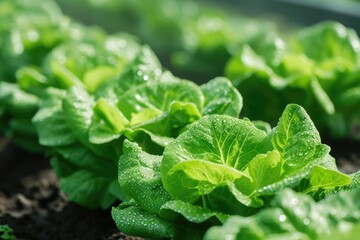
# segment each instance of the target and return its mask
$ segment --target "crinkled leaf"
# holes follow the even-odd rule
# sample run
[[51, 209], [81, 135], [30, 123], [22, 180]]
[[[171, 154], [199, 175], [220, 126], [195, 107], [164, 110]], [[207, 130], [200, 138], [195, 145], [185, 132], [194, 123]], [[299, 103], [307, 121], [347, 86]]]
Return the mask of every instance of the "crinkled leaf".
[[121, 204], [118, 208], [112, 207], [112, 216], [119, 230], [124, 233], [130, 235], [134, 235], [142, 237], [155, 239], [162, 238], [169, 238], [173, 236], [174, 232], [174, 228], [172, 224], [164, 220], [157, 215], [144, 210], [138, 206], [131, 206], [123, 208]]
[[36, 92], [48, 85], [48, 80], [47, 78], [42, 72], [35, 68], [29, 67], [24, 67], [19, 69], [16, 73], [16, 75], [17, 81], [20, 87], [25, 90], [31, 92]]
[[[252, 186], [248, 184], [241, 184], [241, 180], [236, 184], [228, 181], [226, 186], [218, 187], [213, 191], [209, 195], [205, 196], [201, 199], [204, 206], [216, 212], [220, 212], [225, 214], [232, 215], [234, 214], [244, 216], [252, 215], [253, 213], [257, 211], [256, 208], [262, 205], [263, 201], [260, 199], [247, 196], [244, 192], [251, 190]], [[239, 189], [242, 191], [240, 193]]]
[[336, 170], [332, 170], [324, 168], [320, 166], [314, 166], [311, 171], [307, 188], [302, 190], [304, 192], [312, 192], [310, 191], [322, 188], [320, 189], [332, 189], [335, 187], [340, 187], [351, 184], [351, 178], [348, 176]]
[[95, 92], [101, 84], [102, 84], [113, 77], [118, 71], [118, 69], [108, 66], [104, 65], [102, 66], [97, 66], [93, 69], [88, 70], [85, 74], [84, 77], [83, 81], [85, 86], [87, 90], [91, 93]]
[[72, 87], [67, 93], [67, 95], [64, 99], [62, 105], [64, 115], [65, 114], [67, 122], [72, 131], [77, 137], [80, 141], [84, 142], [88, 141], [87, 136], [87, 132], [89, 128], [93, 114], [92, 107], [93, 109], [94, 102], [92, 98], [84, 89], [76, 87]]
[[160, 170], [161, 158], [160, 156], [151, 155], [142, 151], [140, 147], [136, 143], [132, 143], [128, 141], [124, 141], [124, 153], [120, 159], [119, 164], [119, 175], [118, 179], [122, 190], [128, 195], [138, 202], [143, 209], [150, 212], [158, 214], [162, 205], [170, 199], [170, 197], [163, 187]]
[[168, 145], [170, 142], [174, 140], [174, 138], [170, 137], [163, 136], [158, 134], [155, 134], [145, 129], [141, 128], [136, 128], [134, 129], [127, 129], [124, 135], [131, 141], [138, 143], [142, 148], [143, 150], [153, 154], [161, 154], [163, 151], [164, 147]]
[[324, 145], [321, 145], [321, 140], [317, 130], [310, 118], [304, 109], [298, 105], [293, 104], [289, 104], [285, 109], [276, 128], [273, 129], [272, 134], [272, 142], [276, 150], [280, 151], [281, 156], [284, 160], [284, 173], [288, 176], [295, 173], [304, 167], [310, 164], [315, 164], [323, 160], [328, 154], [330, 150], [328, 146]]
[[265, 153], [271, 149], [271, 144], [265, 133], [257, 128], [250, 122], [226, 116], [207, 116], [193, 124], [189, 129], [168, 145], [165, 149], [162, 164], [163, 184], [173, 198], [193, 202], [201, 196], [207, 195], [217, 187], [226, 186], [228, 181], [231, 182], [241, 178], [241, 182], [249, 183], [243, 185], [248, 187], [241, 190], [248, 194], [251, 193], [252, 189], [249, 177], [241, 171], [258, 153]]
[[139, 49], [134, 58], [127, 66], [122, 73], [115, 76], [107, 81], [101, 86], [98, 88], [94, 94], [98, 98], [102, 97], [112, 101], [115, 103], [118, 101], [118, 96], [122, 95], [127, 91], [144, 83], [153, 81], [158, 79], [162, 73], [161, 66], [158, 59], [149, 47], [145, 46]]
[[62, 146], [74, 143], [76, 141], [76, 137], [69, 127], [66, 121], [66, 117], [62, 111], [62, 100], [65, 96], [65, 93], [61, 91], [54, 91], [56, 92], [50, 90], [49, 93], [50, 98], [44, 101], [43, 105], [33, 118], [32, 121], [36, 129], [39, 136], [39, 141], [41, 145], [48, 146]]
[[94, 152], [99, 155], [111, 159], [118, 157], [118, 151], [113, 148], [112, 144], [104, 145], [94, 144], [90, 143], [89, 138], [89, 133], [91, 122], [94, 112], [93, 110], [94, 102], [91, 96], [83, 89], [77, 87], [73, 87], [68, 90], [67, 94], [62, 103], [62, 108], [63, 112], [66, 116], [66, 122], [72, 133], [76, 136], [77, 140]]
[[253, 181], [256, 189], [259, 189], [263, 187], [271, 184], [280, 180], [281, 179], [282, 171], [283, 160], [282, 160], [279, 152], [275, 150], [269, 152], [266, 154], [258, 154], [248, 165], [246, 170]]
[[347, 190], [353, 190], [357, 188], [360, 188], [360, 171], [359, 171], [355, 173], [351, 175], [350, 174], [352, 181], [352, 183], [344, 189]]
[[167, 173], [164, 181], [164, 185], [166, 189], [173, 198], [192, 203], [197, 200], [201, 196], [209, 195], [215, 188], [227, 185], [227, 182], [233, 182], [239, 179], [244, 186], [249, 186], [250, 190], [246, 189], [242, 189], [244, 192], [251, 193], [251, 178], [242, 172], [228, 166], [201, 160], [192, 160], [188, 159], [188, 160], [181, 162], [175, 166]]
[[[115, 179], [117, 175], [117, 171], [113, 168], [117, 166], [117, 162], [115, 159], [111, 159], [103, 158], [97, 155], [92, 151], [79, 143], [75, 143], [77, 144], [72, 144], [67, 146], [57, 147], [55, 149], [57, 154], [58, 154], [67, 161], [78, 167], [81, 169], [91, 169], [95, 172], [100, 175], [107, 176]], [[62, 178], [62, 175], [58, 176]]]
[[176, 220], [179, 216], [180, 215], [186, 219], [187, 221], [195, 223], [202, 223], [210, 219], [210, 218], [214, 218], [218, 220], [222, 220], [227, 218], [227, 215], [221, 213], [217, 213], [209, 209], [194, 205], [190, 204], [189, 203], [177, 200], [172, 200], [174, 201], [169, 201], [164, 204], [161, 208], [160, 216], [166, 219], [172, 220]]
[[63, 193], [69, 194], [69, 199], [74, 202], [83, 206], [91, 208], [96, 208], [100, 207], [105, 208], [109, 207], [114, 202], [116, 198], [108, 191], [112, 181], [113, 180], [106, 177], [103, 177], [86, 170], [80, 170], [69, 176], [61, 179], [60, 183], [61, 189], [65, 192]]
[[126, 128], [129, 122], [117, 107], [112, 105], [112, 104], [107, 102], [105, 99], [101, 98], [97, 102], [94, 108], [94, 113], [90, 127], [89, 134], [89, 139], [91, 143], [99, 144], [109, 142], [119, 137], [123, 132]]
[[[358, 63], [360, 50], [359, 47], [360, 42], [354, 30], [346, 28], [342, 24], [330, 21], [326, 21], [311, 27], [305, 28], [298, 32], [296, 38], [296, 43], [297, 50], [302, 52], [311, 59], [318, 62], [321, 71], [343, 71], [348, 67], [353, 66]], [[319, 74], [325, 74], [323, 72]]]
[[239, 170], [244, 169], [247, 164], [259, 153], [265, 153], [272, 148], [270, 141], [264, 132], [258, 129], [250, 122], [226, 116], [207, 116], [196, 122], [185, 132], [179, 136], [176, 140], [169, 144], [165, 150], [162, 166], [162, 172], [164, 176], [171, 170], [171, 168], [184, 161], [197, 159], [211, 162], [217, 164], [232, 167]]
[[120, 95], [118, 101], [117, 106], [129, 120], [132, 114], [141, 112], [146, 109], [157, 109], [163, 112], [167, 110], [173, 101], [194, 103], [200, 110], [203, 105], [203, 95], [199, 87], [195, 84], [189, 81], [181, 80], [177, 79], [170, 74], [163, 74], [160, 80], [140, 85]]
[[276, 240], [285, 239], [290, 239], [294, 240], [303, 239], [319, 239], [325, 236], [332, 239], [334, 232], [343, 231], [344, 236], [352, 228], [360, 221], [360, 206], [357, 201], [360, 191], [358, 190], [350, 192], [340, 192], [324, 200], [317, 203], [307, 195], [300, 193], [296, 193], [288, 189], [279, 192], [271, 202], [269, 207], [250, 217], [245, 218], [238, 216], [230, 217], [223, 226], [215, 227], [210, 228], [206, 234], [204, 239], [208, 240], [215, 239], [249, 239], [272, 239]]
[[165, 112], [158, 116], [152, 119], [150, 119], [140, 124], [131, 127], [130, 130], [135, 130], [139, 128], [144, 129], [154, 134], [154, 135], [167, 137], [169, 138], [178, 136], [180, 131], [185, 127], [195, 121], [201, 118], [201, 114], [195, 104], [190, 102], [185, 102], [185, 103], [177, 101], [172, 101], [168, 108]]
[[0, 101], [1, 107], [3, 107], [9, 112], [16, 115], [28, 116], [30, 119], [37, 110], [39, 108], [40, 100], [37, 96], [29, 93], [23, 90], [16, 84], [4, 82], [0, 82]]
[[126, 66], [134, 59], [140, 47], [134, 40], [122, 35], [115, 35], [96, 39], [83, 37], [79, 40], [60, 45], [52, 51], [45, 60], [44, 64], [44, 68], [48, 75], [52, 76], [53, 85], [59, 87], [66, 89], [73, 86], [81, 87], [92, 93], [96, 91], [101, 85], [115, 76], [121, 74]]
[[240, 94], [228, 79], [224, 78], [218, 77], [201, 86], [201, 90], [202, 90], [204, 94], [205, 100], [204, 108], [202, 110], [202, 115], [220, 114], [227, 115], [235, 117], [239, 116], [242, 106], [242, 98]]

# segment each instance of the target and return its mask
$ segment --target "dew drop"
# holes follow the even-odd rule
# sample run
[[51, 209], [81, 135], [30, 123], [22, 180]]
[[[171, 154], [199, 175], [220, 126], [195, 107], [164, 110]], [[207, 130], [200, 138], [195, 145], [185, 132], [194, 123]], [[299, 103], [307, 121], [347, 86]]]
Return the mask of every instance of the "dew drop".
[[291, 204], [293, 205], [297, 205], [299, 203], [298, 199], [294, 198], [291, 200]]
[[286, 221], [287, 217], [283, 214], [282, 213], [279, 217], [279, 221], [282, 222]]
[[303, 224], [305, 225], [309, 225], [310, 223], [310, 219], [306, 218], [303, 220]]

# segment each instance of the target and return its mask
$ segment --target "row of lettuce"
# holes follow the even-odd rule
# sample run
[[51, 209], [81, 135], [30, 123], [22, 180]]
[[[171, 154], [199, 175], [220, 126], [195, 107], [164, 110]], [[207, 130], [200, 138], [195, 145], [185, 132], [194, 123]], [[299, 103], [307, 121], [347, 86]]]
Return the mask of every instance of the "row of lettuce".
[[[346, 175], [338, 171], [328, 146], [321, 143], [319, 132], [304, 109], [295, 103], [285, 107], [275, 128], [264, 122], [238, 118], [243, 105], [243, 99], [230, 80], [219, 76], [202, 85], [175, 77], [163, 68], [156, 56], [149, 47], [138, 43], [133, 37], [125, 34], [108, 35], [96, 28], [82, 26], [65, 17], [51, 0], [42, 0], [35, 3], [28, 0], [5, 0], [0, 2], [0, 22], [9, 22], [0, 29], [1, 60], [0, 101], [0, 113], [1, 131], [24, 148], [46, 154], [60, 180], [60, 185], [71, 201], [90, 208], [108, 208], [120, 199], [121, 204], [112, 210], [113, 217], [119, 229], [128, 234], [150, 238], [195, 239], [320, 239], [330, 236], [358, 233], [360, 219], [359, 190], [360, 173]], [[256, 93], [254, 97], [244, 99], [244, 103], [260, 96]]]
[[[123, 30], [133, 33], [153, 48], [167, 66], [171, 67], [177, 75], [189, 78], [208, 79], [225, 74], [240, 91], [245, 99], [252, 99], [244, 102], [243, 115], [253, 119], [260, 119], [275, 124], [284, 107], [289, 103], [297, 103], [305, 108], [322, 134], [332, 138], [352, 138], [359, 139], [360, 113], [360, 79], [359, 74], [360, 44], [359, 39], [355, 32], [336, 22], [326, 22], [298, 30], [291, 30], [284, 24], [277, 28], [270, 21], [241, 17], [218, 7], [210, 7], [193, 0], [180, 1], [172, 0], [139, 1], [123, 0], [82, 0], [77, 3], [87, 6], [86, 13], [90, 12], [93, 20], [109, 30]], [[58, 0], [65, 7], [69, 8], [75, 4], [67, 0]], [[81, 14], [81, 10], [75, 13]]]

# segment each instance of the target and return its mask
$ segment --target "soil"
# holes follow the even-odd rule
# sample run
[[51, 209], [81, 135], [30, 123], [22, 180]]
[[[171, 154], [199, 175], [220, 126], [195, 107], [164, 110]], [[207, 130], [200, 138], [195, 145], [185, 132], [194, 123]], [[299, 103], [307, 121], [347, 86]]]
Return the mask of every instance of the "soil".
[[336, 160], [337, 165], [340, 171], [344, 173], [350, 174], [359, 171], [360, 167], [360, 140], [356, 141], [357, 140], [346, 139], [344, 140], [325, 140], [325, 143], [331, 147], [331, 151], [330, 153]]
[[0, 138], [0, 224], [7, 224], [12, 228], [18, 240], [117, 240], [121, 239], [132, 240], [141, 238], [131, 237], [119, 232], [111, 217], [110, 210], [90, 210], [79, 206], [68, 201], [65, 195], [59, 191], [58, 181], [47, 160], [40, 155], [30, 154], [19, 149], [14, 146], [6, 140]]
[[[58, 181], [49, 164], [49, 161], [40, 155], [30, 154], [17, 148], [4, 138], [0, 138], [0, 224], [7, 224], [13, 229], [18, 240], [96, 240], [141, 239], [134, 237], [128, 236], [118, 231], [111, 217], [110, 210], [90, 210], [79, 206], [68, 201], [65, 195], [59, 190]], [[333, 149], [331, 153], [336, 159], [340, 170], [347, 173], [351, 173], [360, 169], [360, 153], [359, 142], [348, 140], [327, 142]]]

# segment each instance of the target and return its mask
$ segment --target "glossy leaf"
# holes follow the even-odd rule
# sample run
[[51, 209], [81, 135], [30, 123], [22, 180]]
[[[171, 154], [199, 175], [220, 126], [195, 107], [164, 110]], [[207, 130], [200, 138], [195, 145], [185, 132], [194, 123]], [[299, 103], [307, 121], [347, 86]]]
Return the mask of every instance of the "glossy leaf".
[[[350, 230], [358, 225], [351, 223], [357, 223], [360, 221], [359, 214], [359, 205], [356, 200], [360, 192], [359, 189], [351, 192], [340, 192], [324, 200], [317, 203], [309, 197], [301, 193], [296, 193], [288, 189], [285, 189], [278, 193], [272, 201], [270, 207], [248, 218], [234, 216], [228, 219], [223, 226], [210, 228], [203, 239], [209, 240], [212, 239], [235, 239], [240, 238], [263, 239], [323, 239], [326, 235], [328, 239], [337, 236], [338, 232], [342, 231], [343, 237], [347, 237], [347, 233], [352, 234], [354, 233]], [[347, 231], [343, 228], [347, 226]]]
[[171, 198], [162, 186], [160, 169], [161, 157], [148, 154], [142, 151], [137, 144], [126, 141], [124, 143], [124, 153], [120, 159], [119, 164], [119, 176], [118, 178], [121, 189], [128, 195], [134, 199], [146, 211], [159, 214], [161, 206]]
[[239, 116], [242, 106], [243, 101], [241, 96], [239, 92], [233, 87], [231, 83], [228, 79], [219, 77], [212, 80], [207, 83], [202, 85], [201, 88], [204, 94], [205, 100], [205, 104], [202, 113], [203, 115], [220, 114], [227, 115], [235, 117]]
[[99, 176], [89, 171], [81, 170], [67, 177], [62, 178], [60, 182], [61, 187], [64, 192], [69, 194], [70, 200], [90, 208], [96, 208], [100, 207], [105, 208], [109, 207], [115, 201], [115, 196], [109, 193], [109, 188], [111, 183], [111, 179], [104, 177]]
[[136, 235], [141, 237], [154, 238], [169, 238], [173, 236], [174, 232], [173, 225], [157, 216], [156, 214], [145, 211], [141, 207], [137, 206], [131, 206], [122, 208], [122, 204], [118, 207], [112, 209], [112, 215], [118, 228], [123, 232], [129, 235]]

